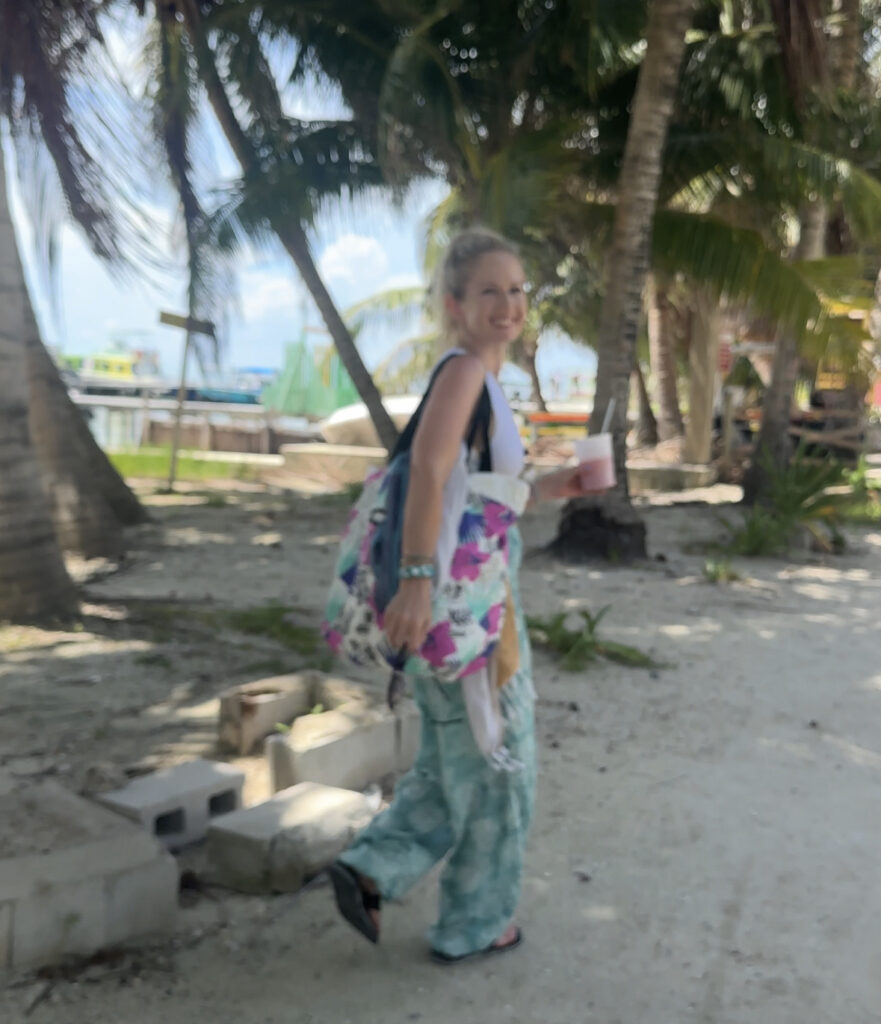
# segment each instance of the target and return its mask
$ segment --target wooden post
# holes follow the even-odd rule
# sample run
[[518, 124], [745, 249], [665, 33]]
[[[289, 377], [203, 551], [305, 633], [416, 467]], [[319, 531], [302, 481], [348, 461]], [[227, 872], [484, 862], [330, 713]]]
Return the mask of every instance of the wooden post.
[[187, 330], [182, 358], [180, 378], [173, 424], [172, 444], [168, 483], [168, 490], [173, 491], [175, 482], [180, 441], [182, 415], [186, 392], [186, 378], [187, 364], [192, 336], [191, 332]]
[[182, 358], [180, 380], [174, 418], [171, 457], [168, 484], [169, 492], [174, 489], [180, 440], [182, 416], [186, 393], [186, 383], [187, 363], [193, 335], [197, 333], [205, 334], [211, 337], [215, 337], [215, 328], [213, 323], [166, 312], [160, 312], [159, 323], [184, 329], [186, 333]]

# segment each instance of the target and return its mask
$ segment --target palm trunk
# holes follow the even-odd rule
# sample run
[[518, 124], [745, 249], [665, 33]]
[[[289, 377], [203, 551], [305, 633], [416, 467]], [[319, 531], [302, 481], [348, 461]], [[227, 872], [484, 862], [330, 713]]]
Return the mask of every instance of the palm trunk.
[[540, 411], [547, 412], [547, 406], [542, 392], [541, 383], [537, 371], [536, 361], [537, 349], [537, 342], [533, 339], [521, 336], [509, 347], [509, 354], [512, 362], [529, 374], [531, 383], [533, 399]]
[[638, 416], [636, 428], [636, 444], [640, 447], [651, 447], [657, 445], [659, 440], [658, 425], [652, 409], [641, 366], [637, 358], [635, 365], [633, 377], [637, 388], [638, 404]]
[[62, 560], [28, 427], [24, 294], [16, 239], [8, 207], [4, 161], [0, 150], [0, 620], [24, 621], [74, 613], [77, 608], [77, 595]]
[[[744, 502], [751, 504], [765, 500], [769, 492], [773, 476], [785, 467], [792, 455], [792, 443], [789, 433], [793, 397], [798, 367], [798, 355], [796, 340], [788, 334], [779, 334], [776, 342], [771, 380], [763, 398], [761, 427], [750, 467], [744, 477]], [[798, 259], [808, 260], [821, 258], [824, 250], [826, 208], [822, 200], [806, 204], [801, 216], [801, 237], [796, 255]]]
[[696, 295], [694, 301], [694, 311], [689, 351], [689, 410], [685, 439], [685, 460], [690, 463], [704, 465], [710, 463], [712, 448], [712, 431], [719, 344], [719, 323], [718, 312], [714, 303], [703, 295]]
[[60, 391], [67, 397], [66, 390], [51, 359], [43, 346], [27, 290], [23, 295], [30, 399], [29, 412], [29, 429], [49, 499], [56, 536], [63, 551], [78, 553], [87, 558], [99, 557], [118, 558], [124, 549], [121, 526], [100, 489], [90, 477], [88, 463], [82, 456], [78, 443], [78, 436], [56, 412], [56, 404], [62, 408]]
[[[367, 409], [382, 444], [391, 451], [396, 444], [398, 432], [382, 402], [380, 393], [362, 360], [352, 337], [324, 284], [312, 257], [307, 236], [300, 222], [288, 216], [280, 216], [270, 210], [267, 215], [271, 226], [292, 259], [322, 316], [343, 364]], [[181, 0], [181, 6], [212, 109], [246, 177], [256, 177], [261, 173], [260, 162], [255, 147], [245, 132], [231, 104], [223, 82], [219, 75], [213, 53], [205, 37], [196, 0]]]
[[684, 425], [678, 397], [678, 379], [676, 355], [676, 339], [674, 311], [665, 289], [650, 274], [647, 291], [647, 316], [650, 360], [655, 403], [658, 410], [657, 427], [660, 441], [667, 441], [684, 436]]
[[636, 340], [640, 323], [652, 221], [656, 205], [663, 149], [668, 126], [673, 113], [679, 68], [685, 47], [685, 35], [693, 14], [694, 0], [655, 0], [650, 4], [646, 36], [647, 46], [636, 87], [620, 178], [610, 257], [605, 268], [606, 287], [600, 320], [597, 345], [598, 367], [596, 396], [589, 429], [597, 433], [610, 402], [615, 401], [612, 425], [618, 485], [600, 502], [578, 499], [566, 506], [552, 549], [562, 555], [581, 558], [597, 555], [618, 560], [646, 555], [645, 526], [630, 502], [626, 471], [626, 427], [630, 378], [634, 364]]

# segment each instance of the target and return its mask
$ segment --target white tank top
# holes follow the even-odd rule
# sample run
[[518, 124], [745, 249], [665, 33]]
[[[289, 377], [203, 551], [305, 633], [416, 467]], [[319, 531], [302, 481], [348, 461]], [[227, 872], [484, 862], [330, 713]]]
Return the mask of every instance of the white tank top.
[[[485, 379], [491, 402], [493, 414], [493, 426], [490, 441], [490, 449], [493, 472], [519, 476], [523, 470], [525, 462], [525, 453], [515, 419], [499, 382], [493, 373], [487, 371]], [[441, 362], [453, 355], [468, 353], [463, 348], [453, 348], [446, 353]]]

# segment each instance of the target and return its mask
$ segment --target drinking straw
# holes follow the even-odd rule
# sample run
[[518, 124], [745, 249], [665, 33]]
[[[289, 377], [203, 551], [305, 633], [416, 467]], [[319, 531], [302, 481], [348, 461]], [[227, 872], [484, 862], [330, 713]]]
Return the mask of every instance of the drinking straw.
[[607, 433], [609, 428], [616, 404], [616, 400], [613, 396], [608, 403], [600, 433]]

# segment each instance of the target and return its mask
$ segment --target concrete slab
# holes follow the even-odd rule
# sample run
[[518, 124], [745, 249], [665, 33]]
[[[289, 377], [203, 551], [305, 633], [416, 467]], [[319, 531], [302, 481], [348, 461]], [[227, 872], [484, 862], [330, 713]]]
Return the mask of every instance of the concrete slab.
[[411, 701], [403, 701], [397, 715], [381, 705], [351, 704], [321, 714], [304, 716], [295, 720], [289, 734], [272, 736], [267, 740], [266, 751], [269, 763], [271, 788], [275, 792], [306, 781], [360, 791], [391, 773], [403, 773], [411, 768], [419, 748], [421, 721], [418, 709]]
[[228, 689], [220, 695], [219, 739], [222, 747], [247, 755], [270, 734], [276, 732], [278, 723], [289, 725], [299, 716], [309, 714], [317, 705], [330, 711], [350, 702], [363, 703], [368, 699], [364, 688], [346, 680], [328, 676], [318, 671], [311, 670], [258, 680]]
[[243, 892], [294, 892], [334, 860], [359, 830], [368, 824], [374, 813], [370, 799], [359, 793], [312, 783], [303, 783], [282, 791], [266, 802], [225, 816], [211, 824], [207, 838], [207, 850], [211, 879], [219, 884]]
[[314, 443], [308, 444], [282, 445], [280, 451], [284, 459], [285, 470], [295, 475], [324, 478], [338, 484], [359, 484], [363, 482], [369, 470], [385, 466], [389, 457], [385, 448]]
[[715, 482], [717, 475], [715, 467], [706, 465], [674, 464], [644, 460], [628, 460], [627, 466], [628, 480], [631, 493], [640, 494], [657, 491], [662, 492], [689, 490], [708, 486]]
[[26, 968], [54, 962], [68, 955], [89, 955], [104, 947], [172, 930], [176, 916], [178, 873], [174, 860], [152, 837], [123, 818], [72, 793], [50, 780], [23, 783], [0, 793], [0, 967]]
[[97, 798], [101, 803], [138, 822], [169, 849], [173, 850], [204, 838], [210, 819], [241, 808], [244, 772], [227, 764], [199, 759], [135, 779], [125, 788], [102, 794]]

